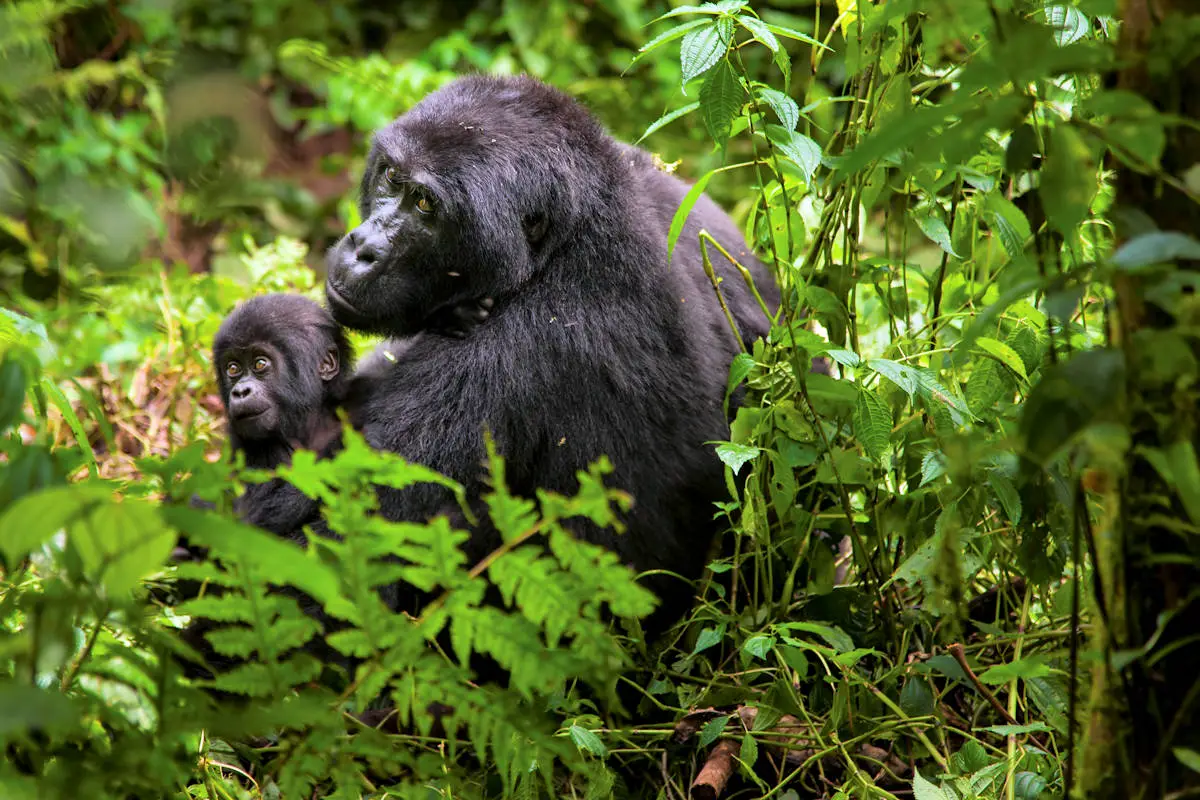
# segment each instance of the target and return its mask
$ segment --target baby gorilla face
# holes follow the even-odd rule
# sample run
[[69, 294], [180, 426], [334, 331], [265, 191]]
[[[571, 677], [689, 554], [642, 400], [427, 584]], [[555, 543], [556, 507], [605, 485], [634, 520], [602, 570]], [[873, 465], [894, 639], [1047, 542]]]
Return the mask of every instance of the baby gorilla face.
[[232, 349], [223, 353], [224, 359], [220, 366], [222, 377], [221, 383], [231, 427], [236, 436], [249, 440], [264, 439], [279, 434], [281, 421], [280, 406], [283, 395], [281, 389], [284, 383], [286, 363], [274, 349], [259, 343], [247, 347]]

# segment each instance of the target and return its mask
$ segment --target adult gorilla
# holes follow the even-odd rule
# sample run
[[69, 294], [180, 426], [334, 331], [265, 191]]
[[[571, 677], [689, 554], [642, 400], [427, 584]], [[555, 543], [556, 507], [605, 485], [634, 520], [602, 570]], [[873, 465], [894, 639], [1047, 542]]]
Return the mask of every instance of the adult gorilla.
[[[709, 442], [729, 436], [722, 402], [729, 364], [738, 346], [702, 268], [697, 234], [704, 227], [749, 269], [772, 309], [779, 295], [767, 271], [748, 253], [738, 227], [708, 198], [700, 198], [668, 267], [667, 228], [689, 187], [656, 168], [649, 154], [613, 140], [579, 103], [531, 78], [463, 77], [427, 98], [376, 136], [361, 187], [361, 224], [330, 251], [327, 296], [335, 319], [349, 327], [405, 338], [420, 331], [446, 307], [494, 297], [490, 319], [463, 339], [423, 336], [407, 340], [393, 360], [377, 358], [358, 374], [348, 402], [352, 420], [374, 447], [399, 453], [464, 483], [473, 499], [483, 492], [483, 427], [490, 429], [506, 462], [512, 490], [530, 497], [538, 486], [573, 494], [579, 470], [604, 453], [616, 466], [609, 482], [634, 494], [625, 535], [581, 527], [579, 533], [618, 552], [638, 570], [660, 569], [698, 577], [716, 526], [712, 503], [725, 495], [722, 468]], [[724, 295], [746, 342], [766, 333], [770, 323], [734, 268], [713, 251]], [[381, 512], [393, 520], [420, 520], [454, 509], [452, 497], [436, 486], [382, 493]], [[667, 603], [659, 620], [672, 618], [691, 593], [659, 581], [653, 586]], [[471, 556], [479, 558], [499, 542], [482, 528], [471, 538]]]

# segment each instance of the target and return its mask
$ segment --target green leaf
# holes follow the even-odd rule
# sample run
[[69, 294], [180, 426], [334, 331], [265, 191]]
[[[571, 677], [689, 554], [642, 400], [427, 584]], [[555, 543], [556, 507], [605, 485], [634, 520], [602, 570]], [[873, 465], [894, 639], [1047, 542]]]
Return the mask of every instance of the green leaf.
[[915, 220], [925, 236], [935, 243], [945, 252], [953, 257], [961, 259], [961, 257], [954, 249], [951, 241], [950, 232], [945, 223], [940, 217], [933, 213], [925, 214], [913, 214]]
[[809, 137], [796, 131], [778, 125], [768, 124], [766, 128], [766, 136], [779, 150], [785, 156], [798, 166], [805, 177], [806, 181], [811, 183], [813, 175], [821, 162], [821, 150], [819, 145]]
[[798, 105], [792, 98], [780, 91], [765, 87], [756, 87], [755, 92], [758, 99], [768, 105], [774, 112], [779, 119], [783, 127], [790, 131], [795, 129], [800, 119], [800, 110]]
[[717, 445], [716, 452], [720, 460], [732, 469], [734, 474], [738, 474], [742, 466], [756, 457], [760, 451], [760, 448], [748, 445], [728, 442]]
[[705, 628], [699, 635], [692, 652], [693, 656], [720, 643], [724, 639], [725, 633], [725, 626], [723, 624], [716, 627]]
[[655, 22], [665, 19], [686, 14], [722, 15], [735, 13], [743, 9], [747, 4], [746, 0], [724, 0], [714, 3], [709, 2], [702, 5], [692, 5], [676, 7], [653, 20]]
[[1166, 129], [1167, 119], [1145, 98], [1136, 92], [1116, 89], [1095, 92], [1081, 103], [1079, 114], [1094, 118], [1102, 141], [1120, 160], [1136, 169], [1159, 166], [1167, 142]]
[[1012, 260], [1023, 260], [1026, 243], [1031, 240], [1032, 234], [1028, 221], [1022, 212], [1009, 200], [996, 192], [984, 195], [981, 208], [985, 221], [1000, 240], [1002, 247]]
[[832, 52], [832, 48], [809, 35], [787, 27], [768, 23], [766, 26], [771, 32], [779, 36], [790, 39], [803, 42], [812, 46]]
[[649, 53], [667, 43], [683, 36], [689, 31], [702, 26], [711, 24], [710, 20], [701, 18], [689, 21], [673, 28], [653, 38], [639, 49], [639, 56]]
[[1019, 735], [1036, 732], [1050, 732], [1054, 729], [1044, 723], [1039, 721], [1020, 725], [1004, 724], [980, 727], [974, 730], [993, 733], [1004, 737]]
[[79, 725], [81, 718], [81, 712], [66, 695], [23, 683], [9, 681], [0, 684], [0, 707], [5, 711], [0, 717], [0, 736], [7, 738], [35, 730], [47, 733], [69, 729], [72, 724]]
[[1044, 370], [1041, 378], [1029, 393], [1022, 407], [1019, 427], [1028, 457], [1044, 464], [1078, 433], [1104, 414], [1119, 414], [1118, 402], [1125, 386], [1125, 366], [1123, 353], [1118, 350], [1091, 350], [1076, 353], [1068, 360]]
[[924, 677], [914, 676], [906, 680], [899, 697], [899, 705], [906, 715], [913, 717], [926, 716], [934, 713], [935, 707], [933, 693]]
[[1025, 365], [1018, 353], [1009, 345], [993, 338], [980, 336], [973, 343], [981, 350], [1020, 376], [1023, 380], [1028, 381]]
[[594, 732], [586, 728], [573, 724], [569, 729], [570, 737], [580, 751], [584, 751], [603, 759], [607, 757], [608, 751], [600, 737]]
[[48, 377], [43, 377], [39, 384], [57, 408], [70, 429], [78, 445], [83, 452], [88, 465], [89, 475], [94, 478], [98, 476], [98, 466], [95, 454], [89, 440], [88, 436], [71, 403], [59, 386]]
[[748, 15], [738, 15], [737, 20], [754, 38], [766, 46], [774, 53], [781, 49], [781, 45], [777, 37], [764, 22], [756, 17]]
[[661, 117], [649, 126], [637, 141], [639, 143], [651, 135], [672, 122], [694, 111], [700, 107], [700, 102], [693, 102], [673, 111], [669, 112]]
[[1096, 167], [1092, 159], [1090, 150], [1078, 133], [1068, 125], [1061, 124], [1054, 127], [1051, 133], [1050, 146], [1041, 170], [1039, 192], [1049, 224], [1065, 236], [1072, 236], [1079, 225], [1088, 217], [1089, 209], [1097, 188]]
[[1112, 264], [1122, 270], [1134, 270], [1144, 267], [1170, 263], [1180, 260], [1200, 260], [1200, 241], [1186, 234], [1173, 231], [1157, 231], [1139, 235], [1128, 241], [1115, 252], [1111, 259]]
[[892, 423], [892, 413], [887, 403], [874, 392], [867, 389], [860, 384], [856, 384], [859, 390], [852, 420], [855, 436], [869, 456], [876, 462], [880, 462], [889, 449]]
[[1059, 47], [1064, 47], [1085, 37], [1090, 31], [1090, 24], [1086, 16], [1076, 8], [1064, 5], [1050, 5], [1043, 9], [1044, 17], [1047, 24], [1055, 29], [1054, 37]]
[[921, 487], [945, 474], [947, 469], [944, 455], [939, 451], [929, 451], [924, 456], [922, 460], [922, 470]]
[[149, 575], [162, 567], [176, 542], [176, 536], [164, 523], [156, 507], [140, 499], [126, 498], [121, 502], [112, 502], [96, 505], [87, 517], [68, 527], [69, 543], [78, 554], [85, 571], [101, 581], [109, 594], [115, 596], [131, 591], [142, 577]]
[[710, 71], [700, 90], [700, 100], [702, 115], [706, 128], [720, 148], [724, 148], [728, 140], [734, 118], [740, 113], [745, 97], [745, 91], [738, 77], [727, 60], [723, 60]]
[[777, 627], [784, 630], [802, 631], [818, 635], [831, 647], [838, 653], [848, 652], [854, 650], [854, 643], [850, 636], [840, 628], [836, 626], [812, 622], [789, 622], [778, 625]]
[[679, 237], [685, 225], [690, 212], [703, 193], [706, 185], [715, 173], [715, 169], [704, 174], [692, 187], [685, 196], [680, 206], [676, 211], [668, 231], [668, 265]]
[[824, 351], [824, 353], [837, 362], [847, 367], [853, 368], [861, 365], [861, 359], [859, 355], [853, 351], [839, 348], [831, 348]]
[[736, 355], [732, 360], [730, 366], [726, 390], [726, 400], [733, 392], [746, 378], [755, 367], [755, 362], [753, 357], [747, 353], [741, 352]]
[[102, 484], [75, 484], [49, 488], [23, 497], [7, 509], [0, 517], [0, 549], [9, 565], [15, 564], [73, 522], [89, 515], [94, 508], [112, 501], [113, 488]]
[[1047, 787], [1047, 781], [1037, 773], [1026, 770], [1015, 773], [1013, 782], [1014, 788], [1014, 796], [1022, 800], [1038, 800]]
[[748, 730], [742, 737], [741, 745], [737, 757], [743, 766], [743, 770], [747, 770], [756, 764], [758, 756], [758, 746], [756, 741]]
[[1009, 477], [999, 470], [988, 470], [988, 482], [1005, 513], [1014, 526], [1019, 524], [1022, 514], [1022, 505], [1019, 494]]
[[1033, 655], [1008, 663], [994, 664], [978, 676], [981, 682], [986, 684], [997, 685], [1006, 683], [1016, 679], [1043, 678], [1052, 673], [1043, 656]]
[[723, 716], [712, 719], [702, 727], [701, 734], [699, 738], [699, 747], [706, 747], [710, 745], [719, 737], [726, 727], [730, 719], [730, 716]]
[[776, 641], [775, 637], [768, 634], [755, 634], [746, 640], [742, 647], [742, 652], [759, 660], [764, 660], [766, 656], [772, 649], [775, 645]]
[[1166, 448], [1165, 455], [1171, 471], [1171, 485], [1177, 493], [1189, 517], [1194, 524], [1200, 525], [1200, 465], [1197, 461], [1197, 454], [1190, 439], [1179, 439]]
[[919, 769], [914, 771], [913, 790], [915, 800], [957, 800], [957, 796], [951, 791], [934, 784], [925, 779], [921, 774]]
[[1200, 773], [1200, 753], [1192, 749], [1181, 747], [1174, 747], [1171, 752], [1181, 764], [1193, 771]]
[[729, 40], [728, 27], [721, 24], [723, 20], [719, 18], [701, 29], [689, 32], [683, 39], [681, 46], [681, 84], [685, 87], [689, 81], [703, 74], [713, 67], [727, 52]]

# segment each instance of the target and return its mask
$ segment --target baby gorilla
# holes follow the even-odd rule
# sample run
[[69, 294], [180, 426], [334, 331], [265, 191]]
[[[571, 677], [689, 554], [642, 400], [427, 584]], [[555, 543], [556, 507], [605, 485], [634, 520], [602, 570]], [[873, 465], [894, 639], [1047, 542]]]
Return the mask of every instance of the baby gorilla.
[[[330, 456], [340, 443], [341, 423], [336, 413], [347, 393], [353, 366], [353, 355], [341, 326], [319, 304], [299, 295], [277, 294], [254, 297], [242, 304], [224, 320], [215, 338], [213, 360], [217, 373], [221, 397], [228, 417], [232, 450], [244, 453], [247, 466], [269, 470], [288, 462], [296, 449], [309, 449], [321, 456]], [[320, 515], [317, 503], [277, 481], [250, 486], [236, 504], [242, 520], [282, 535], [298, 533], [304, 525], [316, 522]]]

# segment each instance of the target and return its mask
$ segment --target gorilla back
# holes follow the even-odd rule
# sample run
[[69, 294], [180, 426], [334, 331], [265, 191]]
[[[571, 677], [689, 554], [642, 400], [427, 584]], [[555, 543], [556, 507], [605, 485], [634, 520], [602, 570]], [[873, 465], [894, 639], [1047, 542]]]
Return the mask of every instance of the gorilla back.
[[[488, 427], [506, 461], [512, 489], [530, 497], [538, 486], [572, 494], [577, 488], [576, 472], [603, 454], [616, 466], [610, 482], [635, 496], [625, 535], [580, 528], [580, 534], [614, 549], [638, 570], [662, 569], [694, 579], [700, 572], [715, 528], [713, 502], [725, 496], [722, 468], [709, 442], [729, 436], [722, 405], [729, 363], [738, 346], [702, 269], [697, 234], [704, 227], [750, 270], [772, 309], [779, 294], [764, 267], [748, 253], [737, 226], [707, 197], [697, 204], [668, 266], [666, 232], [688, 186], [657, 169], [648, 154], [611, 139], [587, 111], [567, 96], [531, 79], [476, 76], [454, 81], [377, 134], [363, 179], [360, 204], [364, 222], [330, 251], [327, 293], [334, 317], [347, 326], [398, 336], [413, 335], [446, 306], [494, 297], [490, 319], [463, 339], [417, 336], [388, 369], [357, 378], [348, 401], [352, 419], [373, 446], [399, 453], [464, 483], [473, 499], [482, 494], [483, 429]], [[746, 342], [766, 333], [769, 322], [735, 270], [713, 251], [723, 293]], [[453, 510], [453, 500], [440, 488], [423, 486], [381, 495], [381, 510], [391, 519], [417, 520]], [[498, 543], [482, 528], [471, 537], [472, 556], [480, 557]], [[691, 598], [685, 587], [655, 583], [660, 596]]]

